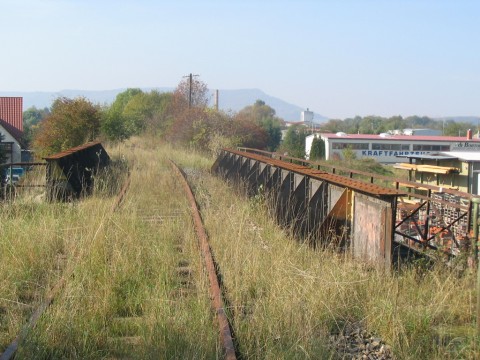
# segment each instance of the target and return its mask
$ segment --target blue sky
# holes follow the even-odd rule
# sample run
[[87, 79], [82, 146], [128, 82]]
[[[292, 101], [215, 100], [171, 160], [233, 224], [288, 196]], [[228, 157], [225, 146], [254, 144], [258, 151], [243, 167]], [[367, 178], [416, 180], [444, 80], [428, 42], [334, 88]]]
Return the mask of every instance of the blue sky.
[[212, 89], [232, 89], [257, 88], [291, 103], [333, 118], [343, 118], [358, 115], [425, 115], [429, 116], [480, 115], [480, 1], [472, 0], [276, 0], [189, 1], [185, 0], [0, 0], [0, 91], [56, 91], [64, 89], [104, 90], [128, 87], [153, 87], [176, 86], [183, 76], [191, 72], [197, 74]]

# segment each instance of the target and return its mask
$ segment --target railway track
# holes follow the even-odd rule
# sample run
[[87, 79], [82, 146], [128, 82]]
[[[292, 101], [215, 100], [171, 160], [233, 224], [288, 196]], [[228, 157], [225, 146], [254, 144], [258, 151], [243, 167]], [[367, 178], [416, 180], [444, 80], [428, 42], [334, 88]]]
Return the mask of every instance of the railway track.
[[[212, 312], [218, 326], [218, 332], [222, 349], [221, 353], [225, 359], [232, 360], [237, 358], [231, 328], [225, 311], [219, 279], [217, 275], [218, 266], [214, 261], [208, 242], [208, 238], [192, 191], [183, 172], [174, 162], [170, 161], [170, 165], [177, 180], [184, 190], [184, 196], [188, 199], [190, 211], [198, 241], [198, 249], [201, 255], [205, 272], [203, 272], [208, 278]], [[36, 327], [37, 323], [44, 313], [55, 301], [65, 287], [73, 273], [73, 268], [65, 269], [60, 279], [44, 298], [40, 305], [35, 309], [27, 323], [21, 330], [15, 339], [11, 342], [0, 356], [0, 360], [9, 360], [15, 358], [17, 351], [23, 342], [30, 336], [30, 332]], [[140, 335], [121, 330], [119, 334], [108, 337], [107, 342], [112, 359], [122, 359], [138, 352], [139, 347], [145, 345]], [[181, 258], [177, 262], [175, 272], [178, 276], [180, 285], [173, 296], [177, 298], [189, 296], [196, 291], [195, 287], [194, 270], [189, 260], [182, 254], [185, 246], [184, 240], [179, 240], [176, 246]], [[178, 219], [182, 214], [182, 210], [178, 209], [168, 214], [159, 214], [159, 209], [151, 208], [138, 208], [138, 216], [140, 221], [154, 227], [166, 222]], [[131, 329], [146, 321], [140, 313], [132, 313], [120, 314], [110, 319], [110, 323], [116, 328], [123, 329]], [[128, 176], [110, 210], [112, 214], [119, 209], [127, 194], [132, 178]]]
[[217, 318], [221, 340], [224, 352], [225, 359], [230, 360], [236, 359], [236, 355], [231, 328], [224, 307], [224, 302], [222, 298], [222, 292], [220, 286], [220, 282], [217, 273], [218, 266], [215, 264], [208, 241], [208, 237], [204, 227], [202, 219], [196, 201], [195, 197], [186, 179], [185, 175], [177, 165], [173, 161], [169, 161], [182, 184], [189, 202], [197, 236], [199, 242], [199, 246], [210, 283], [210, 294], [212, 303], [212, 307]]
[[[34, 311], [23, 328], [13, 341], [7, 346], [3, 353], [0, 354], [0, 360], [9, 360], [14, 358], [20, 343], [28, 336], [28, 332], [35, 327], [38, 321], [46, 310], [47, 310], [54, 301], [56, 297], [63, 288], [67, 280], [72, 274], [73, 269], [69, 269], [63, 273], [58, 282], [50, 289], [42, 302]], [[116, 211], [120, 206], [130, 185], [131, 178], [129, 173], [111, 208], [112, 213]]]
[[[101, 358], [112, 360], [155, 358], [280, 358], [301, 358], [334, 357], [333, 353], [352, 355], [351, 351], [368, 340], [373, 350], [379, 353], [384, 343], [380, 335], [359, 323], [347, 323], [361, 311], [371, 317], [377, 315], [363, 303], [362, 294], [375, 294], [378, 287], [388, 292], [379, 300], [390, 306], [390, 298], [400, 299], [397, 304], [408, 304], [408, 298], [398, 291], [392, 295], [389, 289], [394, 289], [398, 279], [350, 263], [328, 252], [313, 252], [305, 245], [286, 240], [285, 234], [277, 234], [278, 226], [261, 212], [256, 202], [239, 200], [221, 180], [208, 176], [197, 178], [198, 171], [181, 170], [166, 159], [174, 156], [168, 153], [155, 157], [139, 146], [133, 153], [138, 161], [131, 183], [122, 189], [120, 202], [111, 206], [103, 201], [99, 213], [106, 221], [82, 221], [97, 203], [82, 203], [62, 209], [78, 207], [81, 216], [68, 223], [70, 237], [81, 231], [81, 246], [90, 247], [79, 256], [64, 251], [68, 268], [74, 264], [73, 276], [63, 267], [64, 277], [47, 295], [42, 291], [45, 300], [16, 340], [17, 358]], [[410, 278], [395, 287], [410, 290]], [[190, 158], [182, 158], [182, 163], [194, 163], [196, 169], [202, 166]], [[95, 228], [105, 223], [105, 230], [96, 238]], [[15, 351], [4, 352], [2, 359], [15, 357]], [[411, 344], [416, 334], [405, 331]], [[9, 341], [14, 335], [13, 326], [7, 333]], [[358, 332], [368, 334], [357, 343]], [[229, 325], [229, 318], [235, 326], [235, 335]], [[189, 187], [189, 183], [194, 186], [197, 198]], [[100, 268], [91, 265], [96, 261], [100, 262]], [[202, 221], [207, 225], [209, 240]], [[18, 300], [15, 294], [8, 299]], [[394, 311], [388, 316], [399, 316]], [[5, 336], [1, 345], [5, 348]]]

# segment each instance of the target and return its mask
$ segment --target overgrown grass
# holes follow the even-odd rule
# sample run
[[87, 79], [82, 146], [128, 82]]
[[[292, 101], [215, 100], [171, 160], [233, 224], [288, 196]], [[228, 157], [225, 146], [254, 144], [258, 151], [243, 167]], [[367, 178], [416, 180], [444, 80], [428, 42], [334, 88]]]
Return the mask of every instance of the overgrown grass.
[[[118, 184], [97, 187], [95, 196], [70, 204], [53, 204], [29, 205], [37, 222], [28, 221], [24, 209], [19, 209], [8, 218], [6, 214], [12, 213], [16, 205], [9, 205], [3, 215], [10, 227], [14, 228], [17, 217], [25, 218], [24, 231], [38, 235], [11, 244], [16, 234], [4, 231], [2, 245], [11, 250], [11, 260], [2, 262], [2, 275], [8, 272], [7, 267], [15, 265], [15, 258], [24, 265], [21, 272], [2, 278], [2, 297], [10, 301], [19, 301], [14, 292], [17, 283], [39, 281], [43, 290], [27, 310], [13, 317], [10, 305], [6, 311], [10, 323], [2, 334], [0, 352], [18, 332], [20, 326], [40, 299], [62, 274], [67, 276], [65, 285], [37, 325], [21, 345], [17, 358], [104, 358], [108, 357], [151, 358], [214, 358], [218, 356], [217, 334], [210, 309], [208, 294], [186, 201], [166, 160], [170, 156], [178, 156], [178, 152], [163, 146], [156, 151], [153, 146], [139, 140], [107, 149], [112, 157], [122, 156], [129, 162], [132, 172], [131, 185], [120, 211], [111, 213], [113, 198], [108, 190], [109, 186], [120, 188]], [[59, 253], [65, 256], [63, 268], [53, 276], [46, 275]], [[186, 278], [177, 271], [179, 267], [189, 267], [191, 275]], [[111, 179], [100, 180], [101, 184], [111, 183]], [[51, 221], [44, 215], [53, 212]], [[39, 234], [44, 227], [49, 229], [45, 234]], [[14, 289], [7, 293], [8, 285]], [[184, 155], [187, 164], [190, 156]]]
[[313, 251], [305, 245], [290, 237], [287, 231], [280, 231], [269, 215], [266, 206], [258, 206], [258, 199], [245, 199], [239, 190], [236, 194], [220, 180], [206, 176], [197, 189], [215, 253], [220, 265], [232, 307], [232, 316], [241, 351], [247, 358], [275, 359], [280, 358], [330, 358], [327, 343], [328, 335], [341, 329], [347, 322], [362, 321], [368, 330], [379, 335], [391, 346], [397, 359], [476, 359], [480, 351], [474, 338], [475, 278], [473, 274], [459, 274], [440, 264], [429, 270], [422, 270], [412, 267], [397, 272], [368, 267], [347, 255], [336, 255], [328, 251]]
[[[122, 174], [126, 162], [131, 172], [131, 185], [121, 208], [115, 213], [111, 212], [115, 189], [119, 189], [123, 179], [112, 182], [115, 169], [105, 178], [100, 180], [93, 196], [70, 204], [45, 204], [31, 198], [2, 206], [0, 235], [0, 352], [11, 341], [34, 308], [61, 276], [66, 276], [66, 281], [55, 301], [21, 345], [17, 359], [91, 358], [214, 359], [220, 357], [218, 334], [211, 311], [206, 280], [192, 227], [188, 205], [167, 161], [170, 157], [185, 169], [194, 187], [226, 291], [230, 315], [241, 354], [246, 359], [326, 359], [334, 357], [328, 343], [329, 334], [342, 329], [348, 321], [362, 321], [368, 330], [377, 334], [392, 346], [396, 359], [476, 359], [479, 347], [473, 336], [475, 293], [475, 274], [458, 274], [440, 265], [428, 270], [413, 267], [394, 272], [368, 267], [346, 255], [315, 251], [293, 238], [275, 224], [260, 196], [248, 199], [223, 181], [207, 174], [213, 160], [197, 153], [161, 144], [152, 137], [106, 146], [109, 154], [120, 166], [118, 173]], [[184, 276], [179, 270], [189, 268], [190, 276]]]

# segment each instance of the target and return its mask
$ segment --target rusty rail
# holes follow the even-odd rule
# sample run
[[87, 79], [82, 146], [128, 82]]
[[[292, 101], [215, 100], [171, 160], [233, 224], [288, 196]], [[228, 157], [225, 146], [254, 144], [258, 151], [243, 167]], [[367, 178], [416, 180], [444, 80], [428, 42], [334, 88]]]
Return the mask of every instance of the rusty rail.
[[187, 197], [189, 201], [197, 235], [200, 249], [202, 253], [210, 284], [210, 293], [212, 302], [212, 306], [216, 315], [219, 327], [220, 336], [224, 352], [224, 358], [228, 360], [235, 360], [236, 356], [232, 333], [227, 316], [224, 309], [220, 284], [217, 276], [215, 263], [211, 251], [208, 241], [208, 237], [204, 228], [202, 219], [193, 193], [186, 179], [185, 175], [179, 167], [174, 162], [170, 160], [171, 165], [184, 187]]
[[112, 213], [116, 211], [119, 208], [123, 201], [131, 182], [131, 173], [132, 172], [128, 171], [126, 180], [125, 181], [113, 205], [112, 206], [111, 211]]
[[[0, 356], [0, 360], [9, 360], [14, 358], [20, 342], [27, 336], [29, 331], [35, 327], [37, 322], [43, 314], [54, 301], [55, 298], [65, 284], [67, 279], [72, 275], [72, 271], [67, 271], [48, 293], [45, 300], [39, 305], [30, 318], [25, 326], [21, 330], [19, 335], [14, 339]], [[122, 202], [130, 184], [130, 172], [129, 172], [126, 180], [111, 209], [112, 213], [116, 211], [120, 206]]]
[[37, 322], [47, 308], [53, 303], [54, 299], [57, 294], [63, 287], [66, 281], [66, 276], [63, 276], [57, 283], [50, 291], [47, 296], [45, 300], [34, 312], [30, 318], [28, 322], [23, 328], [20, 333], [13, 341], [5, 350], [0, 356], [0, 360], [8, 360], [13, 359], [18, 348], [19, 343], [25, 338], [30, 330], [35, 327]]

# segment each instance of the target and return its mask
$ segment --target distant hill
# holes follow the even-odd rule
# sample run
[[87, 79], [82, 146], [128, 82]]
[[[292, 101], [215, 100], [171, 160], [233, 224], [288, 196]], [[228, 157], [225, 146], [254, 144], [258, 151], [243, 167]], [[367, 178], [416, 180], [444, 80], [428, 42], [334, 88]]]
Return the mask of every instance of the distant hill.
[[[269, 95], [258, 89], [241, 89], [237, 90], [219, 90], [219, 108], [226, 111], [231, 110], [236, 112], [247, 106], [254, 104], [256, 100], [262, 100], [268, 105], [275, 109], [277, 115], [287, 121], [297, 122], [301, 120], [301, 112], [305, 110], [304, 108], [291, 104], [280, 99]], [[328, 121], [328, 118], [315, 112], [313, 117], [320, 122]], [[213, 92], [212, 94], [212, 104], [213, 102]]]
[[[281, 99], [269, 95], [258, 89], [239, 89], [237, 90], [219, 90], [219, 108], [224, 111], [230, 111], [237, 112], [247, 106], [254, 104], [256, 100], [262, 100], [268, 105], [275, 109], [277, 115], [287, 121], [300, 121], [301, 115], [301, 111], [306, 110], [298, 106], [289, 103]], [[0, 92], [0, 96], [18, 96], [23, 97], [24, 110], [34, 106], [38, 108], [50, 107], [53, 101], [60, 96], [71, 98], [82, 96], [95, 103], [104, 104], [109, 104], [113, 102], [117, 94], [126, 90], [126, 88], [119, 89], [98, 91], [78, 90], [63, 90], [56, 92]], [[173, 91], [173, 88], [163, 87], [158, 88], [142, 88], [143, 91], [150, 91], [155, 89], [161, 92]], [[315, 113], [314, 118], [318, 121], [328, 121], [326, 117]], [[214, 98], [212, 90], [210, 104], [213, 105]]]

